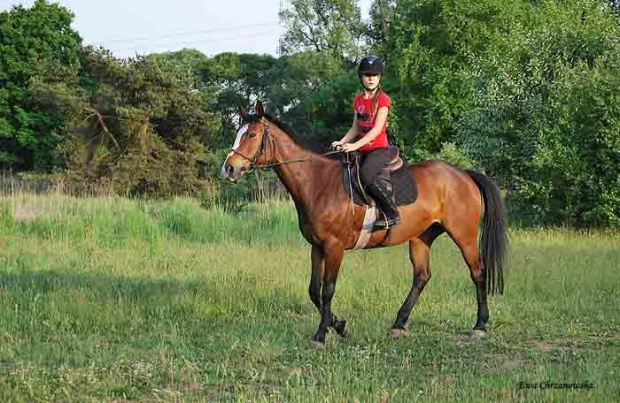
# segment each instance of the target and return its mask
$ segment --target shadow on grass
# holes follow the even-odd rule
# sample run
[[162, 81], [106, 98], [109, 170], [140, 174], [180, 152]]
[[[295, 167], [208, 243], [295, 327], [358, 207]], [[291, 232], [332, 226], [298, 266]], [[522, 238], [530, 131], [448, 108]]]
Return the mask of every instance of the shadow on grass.
[[56, 271], [50, 270], [46, 271], [34, 271], [14, 272], [0, 271], [0, 282], [4, 290], [8, 292], [17, 291], [27, 293], [47, 293], [65, 290], [87, 290], [93, 292], [93, 295], [104, 298], [116, 298], [120, 296], [131, 298], [165, 298], [180, 294], [188, 294], [207, 293], [213, 295], [219, 292], [214, 284], [203, 282], [183, 282], [172, 279], [147, 280], [123, 276], [115, 276], [72, 274], [63, 273]]
[[[21, 272], [0, 270], [0, 289], [5, 296], [14, 299], [14, 303], [28, 304], [34, 299], [48, 300], [55, 299], [58, 307], [74, 308], [76, 304], [83, 304], [98, 309], [118, 305], [120, 316], [129, 314], [137, 309], [144, 320], [163, 320], [181, 323], [219, 324], [218, 327], [231, 325], [264, 327], [270, 323], [276, 326], [308, 312], [314, 313], [314, 306], [307, 300], [295, 295], [291, 291], [275, 287], [267, 290], [256, 288], [257, 280], [254, 276], [245, 277], [240, 274], [221, 285], [208, 279], [197, 281], [180, 281], [172, 278], [160, 279], [147, 279], [118, 276], [91, 275], [62, 273], [57, 271], [25, 271]], [[263, 324], [256, 320], [256, 316], [267, 320]]]

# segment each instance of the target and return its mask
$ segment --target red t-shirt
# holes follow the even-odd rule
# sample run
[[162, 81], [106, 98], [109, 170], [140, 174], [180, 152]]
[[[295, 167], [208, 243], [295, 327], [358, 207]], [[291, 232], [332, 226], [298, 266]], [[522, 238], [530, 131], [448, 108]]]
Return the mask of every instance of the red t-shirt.
[[[376, 113], [373, 113], [373, 98], [367, 99], [364, 98], [364, 93], [357, 95], [352, 106], [357, 116], [358, 125], [362, 136], [372, 129], [375, 125]], [[385, 148], [389, 146], [389, 143], [387, 135], [387, 119], [380, 134], [372, 141], [359, 149], [360, 152], [367, 152], [379, 148]], [[388, 95], [381, 91], [378, 101], [377, 110], [382, 107], [391, 107], [391, 100]]]

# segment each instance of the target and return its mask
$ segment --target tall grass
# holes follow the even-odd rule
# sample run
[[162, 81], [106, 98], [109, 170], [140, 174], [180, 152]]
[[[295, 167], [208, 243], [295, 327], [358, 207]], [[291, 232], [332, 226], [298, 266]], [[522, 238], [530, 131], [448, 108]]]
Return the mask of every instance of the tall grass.
[[[572, 231], [564, 229], [512, 230], [512, 249], [505, 296], [490, 299], [490, 336], [481, 340], [470, 338], [467, 332], [474, 324], [476, 311], [474, 287], [458, 250], [445, 235], [434, 244], [431, 265], [433, 276], [411, 317], [412, 337], [391, 341], [386, 334], [411, 284], [411, 270], [405, 246], [347, 253], [333, 305], [335, 312], [349, 321], [353, 336], [343, 340], [330, 333], [326, 351], [314, 351], [309, 342], [320, 318], [307, 295], [310, 267], [309, 249], [298, 230], [295, 209], [290, 203], [248, 204], [234, 212], [215, 203], [205, 209], [200, 200], [177, 198], [166, 201], [74, 197], [15, 193], [0, 200], [0, 401], [205, 400], [329, 401], [496, 400], [539, 401], [595, 400], [611, 401], [620, 399], [618, 376], [620, 338], [617, 302], [620, 296], [618, 273], [620, 234]], [[519, 389], [519, 382], [593, 382], [594, 389]]]

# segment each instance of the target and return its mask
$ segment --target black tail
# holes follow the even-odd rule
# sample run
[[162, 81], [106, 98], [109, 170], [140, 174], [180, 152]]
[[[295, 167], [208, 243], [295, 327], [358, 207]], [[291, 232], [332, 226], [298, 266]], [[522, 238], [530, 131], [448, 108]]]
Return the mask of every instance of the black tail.
[[504, 281], [503, 268], [506, 262], [506, 256], [508, 249], [509, 242], [507, 234], [507, 224], [506, 211], [500, 190], [496, 184], [488, 177], [482, 173], [468, 169], [467, 172], [474, 181], [483, 194], [485, 212], [484, 212], [482, 228], [482, 233], [480, 241], [480, 250], [485, 276], [486, 290], [488, 294], [492, 295], [496, 293], [503, 294], [504, 288]]

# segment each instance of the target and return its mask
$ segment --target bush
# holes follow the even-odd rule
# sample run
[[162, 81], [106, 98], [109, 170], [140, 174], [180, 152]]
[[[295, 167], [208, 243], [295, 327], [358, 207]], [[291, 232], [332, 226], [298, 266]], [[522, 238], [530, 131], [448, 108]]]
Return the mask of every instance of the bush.
[[469, 157], [480, 162], [508, 191], [508, 197], [513, 209], [529, 221], [544, 224], [579, 226], [620, 226], [620, 106], [617, 99], [617, 91], [620, 86], [620, 29], [613, 15], [597, 1], [557, 3], [548, 2], [538, 5], [524, 3], [504, 31], [496, 33], [485, 52], [476, 56], [475, 93], [475, 108], [461, 116], [458, 127], [458, 143]]

